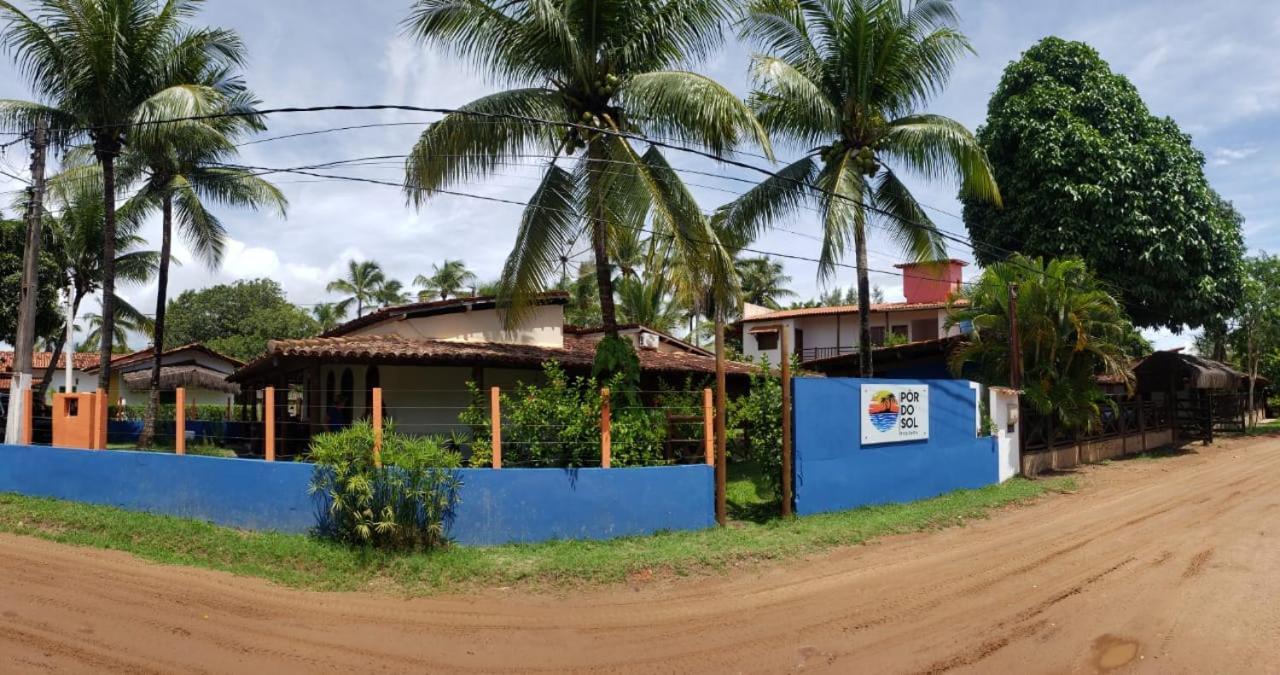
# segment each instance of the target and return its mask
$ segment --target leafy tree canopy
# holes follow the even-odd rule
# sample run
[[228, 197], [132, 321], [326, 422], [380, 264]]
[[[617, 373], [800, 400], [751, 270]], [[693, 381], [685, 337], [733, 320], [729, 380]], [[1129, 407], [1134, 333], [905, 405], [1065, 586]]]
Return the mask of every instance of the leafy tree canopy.
[[253, 359], [265, 351], [267, 341], [273, 339], [295, 339], [313, 336], [319, 332], [319, 325], [308, 313], [288, 302], [280, 285], [270, 279], [256, 279], [218, 285], [199, 290], [188, 290], [171, 300], [166, 311], [168, 328], [165, 339], [166, 349], [193, 342], [200, 342], [221, 353], [243, 360]]
[[[1005, 202], [1001, 209], [963, 195], [965, 220], [973, 239], [1034, 257], [1080, 256], [1121, 301], [1137, 325], [1181, 329], [1184, 324], [1198, 327], [1229, 311], [1235, 305], [1243, 250], [1240, 214], [1210, 188], [1203, 173], [1204, 157], [1171, 119], [1152, 116], [1129, 80], [1115, 73], [1089, 45], [1050, 37], [1037, 44], [1008, 66], [990, 103], [987, 122], [977, 136], [992, 164]], [[985, 266], [1003, 257], [1001, 252], [979, 247], [974, 253]]]
[[[21, 221], [0, 219], [0, 297], [8, 299], [0, 304], [0, 341], [13, 344], [17, 332], [18, 306], [17, 300], [21, 287], [26, 230], [25, 224]], [[55, 335], [62, 324], [61, 313], [58, 304], [58, 292], [65, 279], [56, 262], [56, 258], [46, 245], [42, 249], [38, 271], [39, 281], [37, 296], [36, 339]]]

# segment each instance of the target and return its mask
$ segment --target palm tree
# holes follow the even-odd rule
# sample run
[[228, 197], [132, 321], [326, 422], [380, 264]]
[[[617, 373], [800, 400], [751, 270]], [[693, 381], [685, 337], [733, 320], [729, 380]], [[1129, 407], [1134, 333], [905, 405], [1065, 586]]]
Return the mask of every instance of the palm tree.
[[402, 282], [394, 279], [390, 279], [383, 282], [376, 291], [375, 298], [381, 307], [387, 307], [406, 304], [410, 301], [409, 295], [404, 290]]
[[466, 268], [464, 261], [446, 259], [441, 265], [432, 264], [432, 275], [417, 275], [413, 281], [414, 285], [422, 287], [419, 296], [419, 301], [426, 301], [430, 296], [438, 294], [441, 300], [447, 300], [450, 295], [458, 296], [459, 292], [468, 288], [477, 278], [475, 274]]
[[782, 264], [772, 260], [766, 256], [738, 259], [735, 264], [740, 281], [743, 302], [749, 303], [775, 309], [781, 309], [780, 298], [797, 296], [794, 292], [785, 287], [792, 280], [785, 272]]
[[1106, 398], [1096, 381], [1097, 374], [1117, 375], [1133, 383], [1126, 349], [1132, 325], [1118, 303], [1079, 259], [1045, 261], [1019, 255], [988, 267], [976, 283], [962, 290], [952, 301], [947, 322], [948, 328], [964, 324], [973, 328], [949, 357], [951, 369], [958, 376], [973, 377], [988, 385], [1010, 385], [1010, 284], [1017, 284], [1017, 329], [1023, 369], [1022, 388], [1029, 405], [1042, 415], [1056, 414], [1063, 428], [1087, 429], [1096, 423]]
[[[128, 344], [129, 333], [138, 333], [148, 338], [152, 338], [153, 324], [151, 319], [118, 296], [112, 306], [115, 315], [108, 328], [113, 332], [113, 354], [129, 353], [131, 350]], [[89, 332], [81, 346], [76, 350], [81, 352], [92, 351], [93, 346], [101, 343], [102, 331], [107, 329], [101, 313], [87, 313], [85, 317]]]
[[682, 322], [683, 310], [670, 294], [666, 278], [661, 275], [647, 275], [621, 278], [616, 282], [619, 302], [618, 306], [619, 314], [626, 323], [642, 325], [662, 332], [671, 332]]
[[[474, 101], [425, 130], [406, 162], [406, 191], [411, 204], [420, 205], [438, 191], [459, 182], [484, 176], [521, 157], [552, 157], [522, 217], [515, 245], [502, 273], [504, 298], [509, 302], [508, 324], [520, 322], [536, 294], [556, 283], [562, 257], [580, 236], [591, 245], [604, 330], [611, 345], [619, 345], [610, 252], [612, 240], [623, 230], [646, 227], [673, 241], [673, 273], [689, 275], [727, 299], [734, 297], [732, 261], [686, 187], [656, 147], [639, 148], [621, 133], [671, 138], [723, 153], [749, 138], [769, 150], [768, 139], [746, 105], [723, 86], [704, 76], [678, 69], [718, 48], [727, 6], [722, 0], [549, 0], [538, 2], [416, 0], [406, 30], [420, 40], [470, 61], [494, 77], [516, 87]], [[597, 370], [612, 371], [611, 357], [597, 360]], [[618, 347], [602, 345], [597, 355], [616, 354]]]
[[[50, 178], [46, 195], [45, 228], [51, 244], [46, 253], [54, 258], [68, 279], [67, 298], [71, 305], [70, 319], [73, 325], [82, 300], [98, 290], [102, 282], [103, 215], [102, 185], [99, 167], [70, 168], [57, 176]], [[118, 212], [120, 225], [116, 230], [115, 261], [117, 280], [135, 283], [143, 283], [154, 277], [158, 264], [158, 252], [138, 249], [145, 241], [136, 232], [150, 209], [144, 199], [134, 198], [121, 205]], [[41, 382], [34, 394], [35, 400], [43, 400], [46, 389], [52, 379], [61, 350], [74, 348], [61, 340], [55, 340], [52, 357]], [[122, 306], [123, 302], [116, 296], [111, 305]], [[125, 315], [137, 314], [126, 310]]]
[[[140, 140], [121, 157], [121, 176], [143, 175], [144, 179], [143, 197], [158, 202], [161, 213], [161, 243], [154, 325], [154, 338], [158, 354], [164, 351], [169, 266], [174, 224], [193, 252], [212, 271], [220, 266], [227, 233], [221, 222], [208, 208], [212, 205], [274, 210], [283, 218], [288, 202], [276, 186], [251, 171], [227, 166], [223, 163], [236, 157], [235, 138], [242, 133], [263, 128], [256, 117], [239, 115], [199, 121], [193, 124], [165, 128], [162, 133]], [[212, 105], [201, 113], [252, 113], [253, 101], [241, 83], [199, 52], [185, 66], [192, 71], [190, 79], [203, 83], [218, 92], [220, 98], [209, 97]], [[147, 448], [153, 443], [155, 416], [160, 404], [161, 358], [153, 359], [148, 401], [138, 447]]]
[[366, 305], [373, 305], [379, 302], [379, 293], [387, 280], [379, 264], [373, 261], [360, 261], [350, 260], [348, 264], [348, 272], [345, 278], [334, 280], [327, 285], [326, 290], [331, 293], [338, 293], [348, 296], [336, 303], [338, 310], [345, 314], [353, 303], [356, 307], [357, 317], [363, 316], [363, 310]]
[[312, 315], [319, 325], [321, 333], [326, 333], [340, 325], [346, 320], [346, 312], [345, 308], [341, 308], [335, 303], [321, 303], [312, 307]]
[[816, 205], [823, 224], [819, 279], [830, 279], [852, 240], [857, 268], [862, 372], [871, 372], [870, 301], [865, 228], [870, 220], [880, 224], [916, 261], [944, 258], [945, 242], [899, 176], [902, 170], [930, 179], [957, 179], [964, 194], [999, 204], [1000, 197], [988, 160], [969, 130], [951, 118], [919, 112], [930, 96], [943, 88], [958, 58], [972, 50], [966, 37], [956, 29], [957, 17], [949, 0], [751, 0], [743, 23], [742, 34], [768, 52], [752, 58], [751, 74], [755, 85], [749, 101], [766, 130], [805, 150], [805, 155], [719, 211], [728, 229], [748, 238], [804, 207]]
[[105, 390], [109, 382], [114, 328], [116, 212], [117, 183], [114, 163], [125, 147], [171, 126], [152, 122], [195, 115], [217, 91], [189, 80], [189, 71], [180, 65], [194, 53], [205, 53], [212, 61], [238, 66], [243, 50], [235, 33], [219, 29], [192, 28], [185, 24], [197, 11], [203, 0], [61, 0], [32, 0], [37, 12], [30, 16], [6, 0], [0, 0], [0, 14], [8, 23], [2, 40], [42, 102], [0, 100], [0, 126], [28, 131], [41, 119], [49, 125], [51, 143], [62, 147], [87, 139], [102, 170], [104, 211], [103, 270], [102, 286], [105, 323], [101, 336], [99, 387]]

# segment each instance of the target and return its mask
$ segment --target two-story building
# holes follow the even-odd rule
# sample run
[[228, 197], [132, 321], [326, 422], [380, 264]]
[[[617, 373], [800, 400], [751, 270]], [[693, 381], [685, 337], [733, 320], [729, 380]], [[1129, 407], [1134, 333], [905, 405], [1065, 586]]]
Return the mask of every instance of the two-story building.
[[[772, 364], [781, 363], [781, 333], [787, 333], [789, 353], [797, 354], [804, 365], [853, 360], [841, 358], [857, 356], [859, 340], [859, 306], [850, 305], [774, 310], [746, 304], [741, 322], [743, 354], [750, 359], [766, 358]], [[965, 262], [952, 259], [938, 262], [901, 264], [895, 266], [902, 271], [905, 302], [871, 304], [871, 341], [877, 347], [923, 343], [940, 344], [963, 332], [963, 326], [947, 327], [947, 307], [952, 295], [960, 289]]]

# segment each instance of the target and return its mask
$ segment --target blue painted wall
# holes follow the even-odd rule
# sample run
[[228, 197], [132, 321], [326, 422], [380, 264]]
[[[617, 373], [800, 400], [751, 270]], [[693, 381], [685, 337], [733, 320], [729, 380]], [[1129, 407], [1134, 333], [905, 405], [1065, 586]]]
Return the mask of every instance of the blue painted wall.
[[310, 464], [219, 458], [146, 452], [70, 450], [37, 446], [0, 446], [0, 491], [58, 498], [209, 521], [237, 528], [305, 533], [316, 523], [313, 503], [305, 488], [313, 472]]
[[451, 534], [458, 543], [476, 545], [568, 539], [602, 539], [667, 530], [703, 529], [714, 525], [714, 470], [708, 465], [612, 469], [465, 469], [461, 471], [462, 487]]
[[[794, 382], [795, 475], [795, 512], [805, 514], [844, 510], [866, 505], [912, 501], [963, 488], [976, 488], [998, 482], [998, 454], [993, 438], [975, 436], [975, 393], [966, 380], [944, 380], [834, 378], [797, 378]], [[864, 446], [860, 445], [860, 385], [864, 383], [887, 384], [926, 384], [930, 386], [929, 440]]]
[[[45, 447], [0, 445], [0, 491], [71, 500], [198, 519], [238, 528], [303, 533], [316, 525], [315, 503], [305, 490], [314, 468], [308, 463], [229, 459], [141, 452], [71, 450]], [[602, 539], [667, 530], [701, 529], [714, 525], [714, 472], [708, 465], [618, 469], [462, 469], [460, 496], [449, 533], [460, 545], [484, 545], [564, 539]]]

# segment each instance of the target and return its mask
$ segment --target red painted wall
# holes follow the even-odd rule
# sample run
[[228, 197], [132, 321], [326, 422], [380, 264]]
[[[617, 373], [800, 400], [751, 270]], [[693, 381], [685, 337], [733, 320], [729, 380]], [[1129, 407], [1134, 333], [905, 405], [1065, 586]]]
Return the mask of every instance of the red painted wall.
[[948, 296], [960, 288], [962, 280], [962, 270], [967, 263], [957, 260], [949, 260], [933, 263], [911, 263], [895, 265], [903, 270], [904, 294], [907, 303], [933, 303], [946, 301]]

